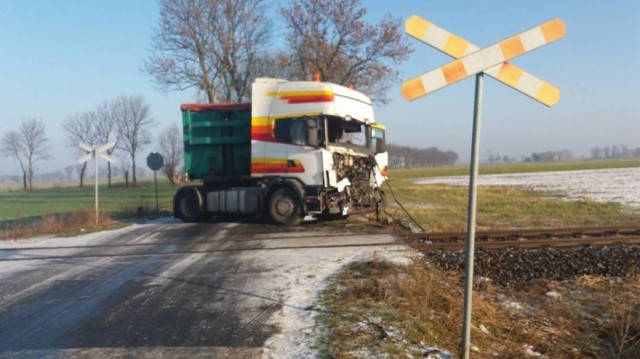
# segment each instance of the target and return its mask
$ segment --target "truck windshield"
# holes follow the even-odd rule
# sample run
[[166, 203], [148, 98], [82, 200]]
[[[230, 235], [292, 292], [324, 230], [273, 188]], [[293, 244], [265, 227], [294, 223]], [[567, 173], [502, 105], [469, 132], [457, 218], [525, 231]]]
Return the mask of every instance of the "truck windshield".
[[367, 130], [366, 132], [367, 125], [353, 121], [348, 121], [338, 118], [327, 117], [327, 128], [328, 144], [339, 145], [347, 147], [358, 147], [366, 149], [368, 148], [367, 143]]
[[326, 117], [305, 116], [289, 118], [277, 119], [274, 126], [274, 137], [277, 142], [299, 145], [324, 147], [327, 145], [342, 146], [365, 152], [376, 152], [376, 145], [374, 141], [384, 141], [384, 131], [372, 127], [363, 123], [352, 120], [351, 122], [339, 117]]

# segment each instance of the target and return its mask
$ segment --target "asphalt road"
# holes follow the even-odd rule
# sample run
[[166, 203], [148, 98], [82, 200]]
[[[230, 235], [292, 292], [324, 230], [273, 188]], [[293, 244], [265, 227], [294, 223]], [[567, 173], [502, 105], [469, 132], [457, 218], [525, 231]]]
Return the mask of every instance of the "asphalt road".
[[295, 322], [312, 325], [313, 300], [322, 281], [344, 263], [356, 257], [399, 248], [392, 235], [378, 231], [366, 232], [309, 224], [291, 228], [261, 224], [233, 223], [186, 224], [166, 221], [75, 238], [35, 240], [0, 243], [0, 357], [189, 357], [242, 358], [296, 356], [300, 353], [281, 347], [301, 344], [295, 338], [301, 328]]

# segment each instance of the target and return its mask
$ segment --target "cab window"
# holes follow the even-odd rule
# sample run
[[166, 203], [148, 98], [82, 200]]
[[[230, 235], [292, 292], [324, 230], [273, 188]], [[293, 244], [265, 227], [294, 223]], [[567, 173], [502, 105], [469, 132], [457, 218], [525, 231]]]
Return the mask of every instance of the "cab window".
[[[301, 117], [299, 118], [294, 118], [278, 119], [275, 121], [274, 134], [276, 141], [289, 144], [302, 145], [323, 145], [322, 141], [324, 137], [323, 125], [323, 121], [319, 121], [317, 117]], [[310, 131], [317, 131], [317, 135], [313, 135], [322, 143], [311, 144]]]

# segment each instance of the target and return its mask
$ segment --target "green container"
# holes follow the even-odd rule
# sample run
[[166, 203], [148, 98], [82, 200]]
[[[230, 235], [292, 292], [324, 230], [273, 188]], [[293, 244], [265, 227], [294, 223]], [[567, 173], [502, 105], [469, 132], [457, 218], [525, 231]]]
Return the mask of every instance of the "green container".
[[201, 179], [205, 181], [227, 180], [239, 176], [250, 175], [251, 155], [251, 109], [250, 104], [198, 104], [196, 105], [182, 105], [184, 150], [185, 171], [191, 179]]

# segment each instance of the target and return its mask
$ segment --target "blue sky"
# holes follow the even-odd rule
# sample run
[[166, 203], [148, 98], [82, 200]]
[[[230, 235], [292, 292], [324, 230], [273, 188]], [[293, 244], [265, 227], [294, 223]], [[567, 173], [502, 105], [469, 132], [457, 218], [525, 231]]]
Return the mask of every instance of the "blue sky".
[[[551, 1], [448, 1], [402, 0], [394, 2], [363, 0], [372, 22], [387, 13], [402, 19], [417, 14], [483, 47], [556, 17], [567, 23], [567, 35], [563, 39], [512, 61], [527, 71], [561, 88], [561, 102], [549, 109], [486, 76], [481, 144], [481, 155], [486, 158], [489, 152], [518, 158], [536, 151], [571, 149], [579, 156], [588, 154], [591, 147], [623, 144], [640, 148], [640, 2], [636, 0]], [[45, 122], [55, 160], [35, 164], [37, 172], [55, 171], [75, 162], [77, 156], [68, 150], [61, 125], [67, 115], [91, 109], [99, 102], [125, 94], [139, 94], [145, 97], [158, 124], [155, 133], [180, 120], [179, 104], [194, 100], [193, 91], [161, 93], [141, 68], [149, 53], [150, 36], [158, 20], [158, 3], [154, 0], [118, 0], [102, 1], [72, 0], [1, 0], [0, 5], [0, 135], [15, 129], [21, 118], [36, 117]], [[377, 109], [377, 120], [387, 125], [389, 142], [420, 147], [434, 146], [458, 152], [463, 162], [469, 158], [473, 104], [474, 80], [470, 78], [410, 103], [400, 96], [400, 82], [390, 90], [391, 104]], [[407, 79], [447, 63], [450, 58], [410, 38], [414, 50], [410, 59], [399, 68], [401, 80]], [[18, 165], [12, 159], [0, 159], [0, 175], [19, 173]], [[282, 26], [274, 20], [275, 33], [282, 36]], [[143, 150], [143, 155], [157, 149], [155, 144]]]

